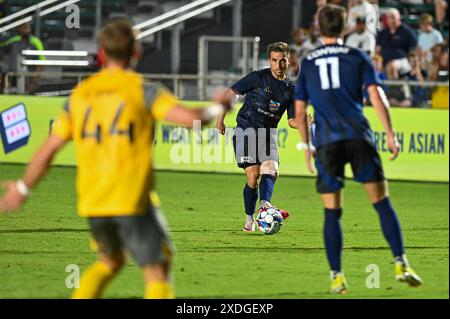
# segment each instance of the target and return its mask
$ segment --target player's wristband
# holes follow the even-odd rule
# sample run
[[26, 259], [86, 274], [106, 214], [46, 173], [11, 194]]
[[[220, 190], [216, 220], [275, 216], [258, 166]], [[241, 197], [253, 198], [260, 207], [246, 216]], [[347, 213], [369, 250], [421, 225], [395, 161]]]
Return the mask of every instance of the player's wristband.
[[203, 110], [203, 120], [208, 121], [210, 121], [214, 119], [223, 113], [224, 109], [223, 105], [219, 104], [214, 104], [208, 107]]
[[297, 150], [302, 151], [309, 150], [307, 149], [314, 151], [315, 149], [315, 147], [311, 144], [307, 145], [309, 144], [305, 143], [302, 142], [297, 144]]
[[17, 180], [16, 185], [18, 191], [22, 196], [27, 197], [28, 197], [30, 193], [29, 189], [26, 185], [23, 180], [19, 179], [21, 180]]

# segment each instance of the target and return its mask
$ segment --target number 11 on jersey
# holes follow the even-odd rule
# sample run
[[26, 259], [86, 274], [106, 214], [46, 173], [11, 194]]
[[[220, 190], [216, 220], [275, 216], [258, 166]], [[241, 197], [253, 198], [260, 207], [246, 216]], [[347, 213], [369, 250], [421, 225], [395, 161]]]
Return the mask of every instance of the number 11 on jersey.
[[339, 57], [330, 57], [328, 58], [316, 59], [315, 63], [319, 68], [319, 73], [321, 82], [321, 86], [322, 90], [326, 90], [330, 89], [330, 78], [328, 70], [328, 65], [332, 66], [331, 67], [331, 89], [340, 89], [339, 64]]

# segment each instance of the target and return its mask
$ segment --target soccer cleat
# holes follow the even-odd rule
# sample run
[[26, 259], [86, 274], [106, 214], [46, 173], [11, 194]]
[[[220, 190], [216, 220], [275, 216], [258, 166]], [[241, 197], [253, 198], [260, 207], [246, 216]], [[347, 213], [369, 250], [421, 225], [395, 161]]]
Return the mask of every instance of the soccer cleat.
[[278, 209], [280, 212], [284, 220], [285, 219], [286, 219], [290, 216], [288, 211], [280, 209]]
[[281, 209], [278, 208], [272, 205], [270, 202], [266, 201], [262, 201], [258, 213], [263, 208], [273, 208], [279, 211], [281, 214], [284, 220], [288, 218], [290, 215], [288, 211]]
[[422, 283], [422, 279], [417, 275], [413, 269], [406, 264], [402, 262], [396, 262], [395, 265], [395, 277], [397, 281], [406, 283], [410, 286], [413, 287], [417, 287], [421, 285]]
[[335, 294], [346, 294], [348, 291], [348, 286], [345, 278], [343, 272], [337, 273], [332, 272], [331, 275], [331, 286], [330, 293]]
[[256, 229], [256, 222], [254, 221], [253, 221], [246, 223], [244, 226], [243, 231], [246, 232], [254, 232]]
[[274, 208], [274, 206], [268, 201], [262, 200], [260, 203], [259, 211], [260, 210], [266, 208]]

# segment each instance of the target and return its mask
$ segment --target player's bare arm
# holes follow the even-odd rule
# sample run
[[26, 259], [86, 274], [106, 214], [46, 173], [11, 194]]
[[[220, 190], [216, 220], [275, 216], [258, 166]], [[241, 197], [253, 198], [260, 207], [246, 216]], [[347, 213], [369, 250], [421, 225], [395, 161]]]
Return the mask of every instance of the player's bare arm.
[[382, 88], [377, 85], [372, 85], [368, 87], [369, 97], [378, 117], [380, 120], [385, 131], [387, 135], [387, 141], [389, 150], [392, 154], [389, 160], [395, 160], [399, 153], [399, 146], [393, 127], [389, 110], [390, 107], [389, 102]]
[[17, 181], [7, 181], [1, 184], [6, 191], [5, 195], [0, 200], [0, 212], [10, 212], [18, 210], [26, 200], [30, 189], [34, 188], [45, 175], [48, 171], [55, 155], [64, 145], [66, 141], [56, 136], [50, 136], [38, 150], [29, 164], [23, 177]]
[[298, 127], [299, 133], [301, 138], [301, 142], [305, 145], [305, 158], [307, 167], [310, 172], [314, 174], [315, 172], [312, 162], [312, 151], [310, 147], [310, 143], [309, 139], [308, 128], [307, 104], [307, 103], [300, 100], [295, 100], [295, 109], [296, 113], [295, 120]]
[[205, 108], [201, 107], [195, 108], [188, 108], [182, 105], [177, 105], [169, 112], [165, 118], [166, 121], [181, 125], [188, 127], [192, 127], [195, 120], [200, 120], [202, 125], [206, 125], [210, 123], [213, 119], [222, 117], [224, 119], [226, 112], [230, 111], [232, 100], [234, 96], [229, 94], [228, 90], [223, 90], [221, 89], [216, 91], [212, 100], [217, 103]]
[[[226, 114], [226, 112], [222, 112], [217, 118], [216, 123], [216, 128], [219, 132], [220, 134], [224, 135], [226, 127], [224, 121]], [[237, 93], [232, 90], [233, 89], [228, 89], [225, 93], [226, 100], [227, 99], [231, 101], [234, 99]]]

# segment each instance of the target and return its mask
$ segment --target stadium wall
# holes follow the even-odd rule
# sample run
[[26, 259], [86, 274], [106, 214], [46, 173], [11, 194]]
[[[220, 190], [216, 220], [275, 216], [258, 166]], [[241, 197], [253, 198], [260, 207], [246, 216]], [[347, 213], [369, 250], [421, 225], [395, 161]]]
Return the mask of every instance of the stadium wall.
[[[417, 109], [393, 108], [392, 115], [401, 146], [401, 153], [398, 159], [392, 162], [388, 160], [389, 154], [386, 145], [386, 138], [372, 108], [366, 108], [365, 112], [374, 130], [374, 138], [381, 153], [388, 179], [440, 182], [449, 182], [449, 156], [448, 152], [449, 110]], [[155, 167], [159, 169], [172, 170], [237, 173], [241, 172], [235, 165], [231, 140], [232, 132], [228, 133], [226, 137], [221, 136], [212, 128], [205, 128], [199, 132], [175, 127], [166, 123], [159, 123], [156, 128]], [[49, 135], [52, 120], [57, 116], [66, 98], [56, 97], [40, 97], [0, 95], [0, 112], [20, 103], [25, 104], [31, 128], [31, 136], [27, 145], [7, 154], [0, 150], [0, 163], [27, 163], [42, 141]], [[285, 117], [280, 124], [279, 137], [281, 175], [311, 176], [305, 169], [303, 153], [295, 149], [299, 139], [297, 131], [289, 128]], [[56, 158], [55, 165], [75, 165], [75, 151], [73, 145], [68, 145]], [[235, 121], [234, 113], [226, 117], [227, 127], [234, 127]], [[186, 102], [191, 105], [199, 102]], [[350, 169], [346, 172], [351, 175]]]

